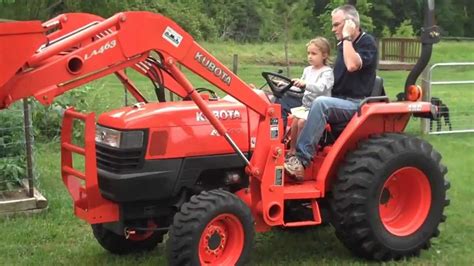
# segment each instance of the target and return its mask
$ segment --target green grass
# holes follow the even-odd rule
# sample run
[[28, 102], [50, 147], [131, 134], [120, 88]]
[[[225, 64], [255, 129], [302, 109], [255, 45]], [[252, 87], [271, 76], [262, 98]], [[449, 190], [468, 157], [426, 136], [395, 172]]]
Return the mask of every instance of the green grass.
[[[0, 231], [2, 235], [0, 243], [0, 264], [5, 265], [149, 265], [165, 265], [163, 244], [152, 252], [123, 256], [112, 255], [103, 250], [93, 237], [89, 225], [73, 216], [71, 200], [60, 178], [60, 151], [58, 143], [39, 143], [35, 148], [38, 180], [38, 186], [49, 202], [48, 212], [29, 217], [19, 216], [0, 220]], [[408, 262], [419, 265], [470, 265], [474, 264], [474, 257], [471, 248], [474, 237], [474, 202], [471, 197], [474, 193], [474, 186], [471, 178], [474, 173], [474, 134], [454, 134], [456, 135], [424, 136], [443, 156], [443, 163], [449, 167], [448, 176], [452, 184], [449, 193], [451, 204], [447, 209], [448, 221], [441, 225], [441, 235], [433, 241], [433, 247], [416, 258], [406, 261], [387, 263], [404, 265]], [[289, 232], [277, 230], [257, 235], [255, 248], [253, 254], [253, 263], [257, 265], [313, 265], [317, 264], [360, 265], [371, 263], [352, 256], [337, 240], [331, 227], [321, 227], [301, 232]], [[262, 45], [204, 44], [215, 55], [230, 66], [230, 59], [222, 59], [236, 52], [242, 54], [239, 74], [244, 81], [258, 85], [264, 83], [259, 73], [263, 70], [274, 70], [279, 67], [269, 64], [278, 51], [282, 51], [281, 44]], [[93, 83], [88, 100], [90, 111], [100, 112], [123, 106], [123, 90], [118, 87], [120, 83], [111, 78]], [[471, 108], [474, 97], [472, 86], [455, 87], [439, 86], [433, 89], [433, 95], [438, 95], [452, 108]], [[442, 43], [435, 49], [434, 60], [438, 62], [456, 61], [462, 59], [474, 61], [474, 49], [471, 44], [453, 42], [448, 44]], [[401, 91], [408, 71], [380, 72], [389, 95], [393, 100], [397, 92]], [[450, 78], [474, 79], [473, 70], [440, 70], [439, 76]], [[152, 86], [146, 81], [138, 78], [137, 85], [145, 90], [147, 95], [152, 95]], [[408, 131], [413, 134], [419, 134], [419, 121], [411, 121]], [[195, 76], [190, 81], [196, 86], [207, 86], [205, 82], [199, 81]], [[301, 66], [292, 68], [292, 76], [298, 76], [301, 70]], [[293, 45], [301, 48], [304, 43]], [[258, 55], [253, 61], [252, 55]]]

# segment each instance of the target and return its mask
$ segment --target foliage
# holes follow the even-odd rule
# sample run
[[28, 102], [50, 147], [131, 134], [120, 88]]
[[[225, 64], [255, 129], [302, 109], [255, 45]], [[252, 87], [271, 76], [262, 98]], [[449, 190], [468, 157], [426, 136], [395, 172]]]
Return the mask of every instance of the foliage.
[[[13, 184], [18, 183], [24, 176], [26, 170], [25, 157], [25, 146], [22, 104], [15, 104], [8, 110], [0, 112], [0, 190], [10, 189]], [[83, 111], [87, 109], [88, 105], [86, 101], [87, 91], [91, 86], [85, 86], [84, 88], [71, 91], [62, 96], [58, 97], [50, 106], [41, 106], [38, 102], [34, 101], [32, 105], [32, 110], [31, 114], [33, 127], [33, 134], [36, 141], [41, 142], [54, 140], [59, 138], [63, 113], [67, 107], [74, 106], [77, 111]], [[76, 126], [73, 137], [78, 140], [82, 135], [81, 127]]]
[[8, 189], [9, 191], [13, 184], [17, 184], [23, 176], [25, 172], [25, 165], [24, 160], [25, 148], [24, 143], [25, 143], [23, 127], [23, 117], [22, 104], [18, 102], [9, 108], [11, 109], [0, 112], [0, 187], [0, 191]]
[[411, 37], [415, 36], [415, 35], [412, 24], [410, 19], [409, 19], [402, 21], [402, 22], [395, 30], [394, 37]]
[[[331, 37], [330, 16], [330, 11], [337, 6], [354, 1], [340, 0], [267, 0], [263, 1], [241, 0], [217, 0], [213, 1], [195, 0], [110, 0], [98, 1], [86, 0], [82, 1], [72, 0], [2, 0], [0, 4], [0, 18], [24, 20], [29, 19], [38, 19], [45, 20], [61, 13], [72, 12], [88, 12], [108, 17], [117, 12], [129, 10], [140, 10], [158, 12], [170, 17], [197, 39], [210, 41], [219, 40], [231, 40], [241, 42], [274, 41], [283, 39], [285, 20], [288, 19], [289, 38], [293, 40], [309, 39], [317, 35]], [[361, 15], [361, 20], [364, 30], [373, 33], [376, 37], [381, 37], [388, 32], [385, 27], [392, 33], [404, 20], [411, 20], [415, 34], [419, 34], [423, 21], [424, 0], [357, 0], [357, 7]], [[450, 36], [469, 36], [474, 37], [474, 1], [462, 0], [436, 0], [437, 23], [444, 29], [443, 34]]]
[[11, 190], [18, 185], [25, 176], [26, 172], [26, 165], [24, 157], [10, 157], [8, 158], [0, 158], [0, 191]]
[[[37, 141], [50, 141], [59, 138], [63, 114], [67, 107], [73, 106], [79, 112], [87, 110], [88, 104], [86, 101], [87, 91], [92, 87], [88, 86], [84, 86], [83, 88], [73, 90], [59, 97], [49, 106], [43, 106], [38, 102], [34, 101], [33, 104], [32, 121], [34, 129], [34, 135]], [[80, 137], [82, 132], [79, 129], [74, 131], [74, 137]]]
[[380, 35], [383, 38], [391, 37], [392, 35], [391, 31], [390, 30], [387, 26], [384, 26]]

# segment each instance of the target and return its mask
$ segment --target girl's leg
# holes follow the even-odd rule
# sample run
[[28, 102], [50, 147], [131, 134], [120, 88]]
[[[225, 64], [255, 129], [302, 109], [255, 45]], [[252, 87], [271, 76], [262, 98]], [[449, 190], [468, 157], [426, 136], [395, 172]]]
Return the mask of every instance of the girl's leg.
[[305, 124], [306, 120], [304, 119], [299, 119], [298, 122], [298, 127], [297, 125], [298, 129], [298, 135], [296, 136], [299, 136], [301, 131], [302, 131], [303, 128]]
[[293, 116], [291, 128], [290, 142], [290, 146], [288, 154], [290, 155], [294, 155], [296, 151], [296, 143], [299, 131], [298, 126], [298, 121], [301, 120]]

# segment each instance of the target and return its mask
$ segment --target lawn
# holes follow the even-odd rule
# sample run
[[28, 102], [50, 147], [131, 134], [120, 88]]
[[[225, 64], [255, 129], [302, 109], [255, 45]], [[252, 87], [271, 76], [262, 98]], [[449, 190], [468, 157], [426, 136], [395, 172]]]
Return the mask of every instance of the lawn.
[[[0, 229], [2, 236], [0, 243], [0, 264], [12, 265], [165, 265], [163, 244], [152, 252], [122, 256], [112, 255], [103, 250], [93, 237], [89, 225], [78, 219], [72, 214], [72, 203], [60, 177], [60, 150], [57, 142], [39, 143], [35, 146], [38, 186], [49, 202], [49, 211], [30, 217], [14, 217], [0, 220]], [[430, 250], [422, 252], [420, 257], [409, 260], [410, 263], [426, 265], [440, 264], [467, 265], [474, 265], [474, 257], [471, 246], [474, 239], [474, 202], [471, 198], [474, 193], [471, 177], [474, 173], [474, 134], [431, 135], [422, 137], [429, 141], [443, 156], [443, 163], [449, 167], [448, 177], [451, 182], [449, 193], [451, 204], [446, 211], [448, 218], [447, 222], [441, 225], [441, 235], [433, 241], [433, 245]], [[255, 249], [253, 253], [253, 265], [295, 265], [340, 264], [364, 265], [370, 262], [353, 257], [340, 243], [331, 227], [327, 226], [300, 232], [290, 232], [275, 230], [268, 233], [257, 235]], [[246, 82], [260, 85], [264, 82], [260, 75], [261, 71], [279, 69], [271, 63], [281, 62], [281, 44], [263, 45], [213, 44], [204, 44], [212, 53], [229, 65], [233, 53], [239, 53], [240, 63], [239, 74]], [[120, 83], [111, 78], [107, 78], [101, 81], [94, 82], [87, 91], [88, 95], [87, 100], [90, 111], [101, 112], [122, 106], [124, 102], [123, 89], [119, 89]], [[441, 97], [453, 110], [470, 108], [474, 101], [473, 84], [462, 86], [435, 86], [432, 94]], [[436, 46], [432, 62], [474, 61], [474, 49], [471, 43], [447, 42]], [[408, 71], [380, 72], [385, 81], [385, 86], [391, 99], [401, 91]], [[442, 70], [435, 74], [440, 78], [474, 80], [474, 69], [470, 69]], [[152, 86], [146, 81], [140, 78], [136, 83], [146, 91], [146, 95], [152, 95]], [[419, 120], [415, 120], [410, 123], [408, 130], [410, 134], [419, 134]], [[304, 57], [300, 50], [293, 48], [291, 54], [295, 61]], [[210, 86], [192, 76], [191, 81], [196, 86]], [[292, 76], [299, 76], [302, 66], [292, 67]], [[304, 41], [291, 46], [304, 48]], [[388, 264], [406, 264], [407, 260]], [[472, 119], [474, 113], [466, 113]], [[474, 128], [474, 122], [467, 126]]]

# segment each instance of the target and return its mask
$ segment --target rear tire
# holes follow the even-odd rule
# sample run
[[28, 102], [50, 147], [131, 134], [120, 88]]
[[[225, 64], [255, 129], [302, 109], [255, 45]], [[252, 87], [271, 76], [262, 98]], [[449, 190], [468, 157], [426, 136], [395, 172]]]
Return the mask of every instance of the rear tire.
[[191, 197], [190, 201], [184, 204], [174, 218], [173, 224], [170, 229], [167, 243], [168, 263], [172, 265], [240, 265], [244, 264], [248, 261], [253, 244], [254, 234], [254, 224], [252, 215], [249, 208], [235, 195], [223, 190], [213, 190], [209, 191], [205, 191], [198, 195]]
[[430, 239], [439, 235], [438, 225], [446, 219], [443, 213], [445, 206], [449, 205], [449, 201], [446, 196], [446, 192], [449, 188], [449, 184], [445, 179], [447, 168], [440, 163], [441, 155], [426, 141], [413, 137], [400, 134], [385, 134], [373, 137], [360, 143], [359, 148], [348, 154], [333, 185], [330, 202], [332, 211], [332, 222], [336, 230], [336, 235], [348, 249], [357, 255], [365, 258], [384, 261], [419, 255], [421, 249], [426, 249], [430, 247]]
[[155, 231], [151, 231], [140, 233], [131, 237], [127, 239], [124, 235], [119, 235], [110, 230], [106, 228], [101, 224], [93, 224], [91, 226], [95, 237], [101, 246], [105, 249], [114, 254], [120, 255], [135, 252], [148, 251], [153, 250], [163, 239], [163, 235], [167, 232]]

